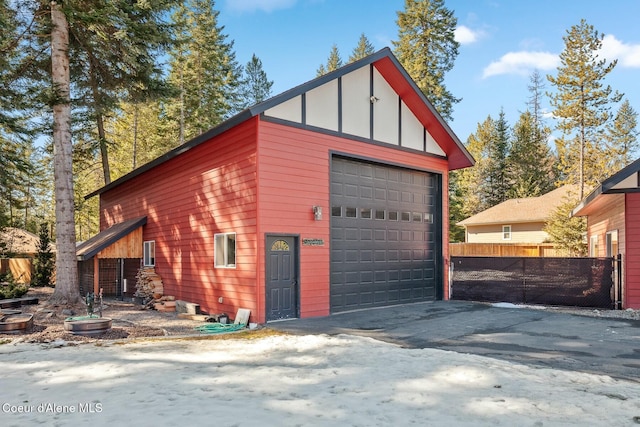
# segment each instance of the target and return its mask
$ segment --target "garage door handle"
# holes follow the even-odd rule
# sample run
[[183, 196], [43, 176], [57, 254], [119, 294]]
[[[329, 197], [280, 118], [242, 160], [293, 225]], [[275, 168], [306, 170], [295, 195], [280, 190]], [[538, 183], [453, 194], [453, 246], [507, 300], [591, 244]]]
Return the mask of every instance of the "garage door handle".
[[297, 281], [295, 280], [294, 279], [291, 283], [292, 287], [293, 286], [297, 285]]

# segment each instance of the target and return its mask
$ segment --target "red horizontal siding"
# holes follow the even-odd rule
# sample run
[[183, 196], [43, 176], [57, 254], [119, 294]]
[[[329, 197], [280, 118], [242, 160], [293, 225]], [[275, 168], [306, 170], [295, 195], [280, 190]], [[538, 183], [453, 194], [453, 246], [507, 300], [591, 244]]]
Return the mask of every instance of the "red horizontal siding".
[[[259, 252], [264, 254], [264, 234], [269, 233], [296, 234], [303, 238], [324, 239], [324, 246], [301, 247], [300, 254], [300, 317], [324, 316], [329, 314], [330, 306], [330, 270], [330, 231], [329, 227], [330, 209], [330, 152], [332, 151], [418, 169], [434, 171], [443, 174], [443, 188], [447, 189], [447, 160], [399, 150], [395, 147], [369, 144], [268, 122], [260, 122], [258, 150], [258, 210]], [[265, 294], [265, 271], [264, 260], [258, 258], [258, 296]], [[312, 212], [313, 205], [320, 205], [323, 209], [323, 220], [315, 221]], [[448, 237], [445, 213], [444, 236], [446, 242]], [[448, 203], [444, 196], [444, 208], [447, 213]], [[445, 247], [445, 258], [449, 254]]]
[[[238, 308], [249, 308], [255, 316], [259, 312], [256, 302], [256, 231], [257, 227], [256, 206], [257, 195], [256, 174], [256, 119], [252, 119], [220, 135], [213, 141], [204, 143], [165, 163], [158, 166], [120, 186], [101, 195], [101, 228], [129, 218], [146, 215], [148, 220], [144, 230], [144, 240], [156, 240], [156, 271], [163, 279], [165, 294], [200, 304], [202, 309], [209, 312], [226, 312], [233, 315]], [[237, 269], [214, 269], [214, 233], [237, 232]], [[223, 297], [223, 304], [218, 304], [218, 297]]]
[[636, 309], [640, 308], [640, 193], [630, 193], [625, 195], [625, 212], [626, 238], [625, 240], [626, 252], [624, 260], [625, 268], [624, 304], [625, 308], [632, 308]]

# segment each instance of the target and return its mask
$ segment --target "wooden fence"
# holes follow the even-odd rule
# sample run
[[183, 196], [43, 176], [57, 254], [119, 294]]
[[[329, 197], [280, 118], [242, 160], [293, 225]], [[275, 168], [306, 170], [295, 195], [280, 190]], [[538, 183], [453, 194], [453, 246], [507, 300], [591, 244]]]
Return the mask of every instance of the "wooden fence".
[[21, 284], [30, 283], [34, 272], [33, 267], [32, 259], [28, 258], [2, 258], [0, 261], [0, 274], [3, 274], [10, 270], [16, 282]]
[[565, 257], [569, 255], [565, 250], [556, 248], [554, 244], [548, 243], [535, 243], [531, 244], [515, 243], [450, 243], [450, 256], [477, 256], [500, 257]]

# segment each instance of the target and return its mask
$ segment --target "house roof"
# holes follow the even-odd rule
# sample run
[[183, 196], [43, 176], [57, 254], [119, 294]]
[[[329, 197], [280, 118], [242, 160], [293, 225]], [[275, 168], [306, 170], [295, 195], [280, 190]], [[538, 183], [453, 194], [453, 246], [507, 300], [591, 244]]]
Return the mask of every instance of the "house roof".
[[458, 224], [466, 227], [477, 225], [502, 224], [540, 222], [545, 222], [570, 193], [576, 193], [576, 186], [569, 185], [558, 188], [541, 196], [526, 198], [511, 199], [501, 203], [457, 223]]
[[84, 261], [93, 257], [101, 251], [129, 234], [138, 228], [146, 224], [147, 220], [146, 216], [132, 219], [114, 225], [104, 230], [87, 240], [77, 245], [76, 250], [76, 256], [78, 261]]
[[640, 192], [640, 158], [627, 166], [605, 180], [580, 202], [580, 204], [571, 212], [572, 216], [585, 216], [598, 209], [611, 197], [607, 195]]
[[[0, 231], [0, 241], [6, 244], [8, 252], [19, 254], [37, 254], [40, 241], [38, 236], [28, 231], [19, 228], [7, 227]], [[50, 247], [53, 253], [55, 251], [55, 244], [51, 242]]]
[[151, 169], [176, 157], [226, 131], [264, 112], [326, 83], [339, 78], [362, 67], [373, 64], [408, 107], [438, 143], [448, 159], [450, 170], [473, 166], [475, 161], [463, 144], [435, 109], [392, 53], [389, 48], [385, 48], [373, 54], [284, 92], [265, 101], [257, 104], [241, 112], [217, 126], [101, 188], [87, 195], [87, 199], [116, 187], [133, 178]]

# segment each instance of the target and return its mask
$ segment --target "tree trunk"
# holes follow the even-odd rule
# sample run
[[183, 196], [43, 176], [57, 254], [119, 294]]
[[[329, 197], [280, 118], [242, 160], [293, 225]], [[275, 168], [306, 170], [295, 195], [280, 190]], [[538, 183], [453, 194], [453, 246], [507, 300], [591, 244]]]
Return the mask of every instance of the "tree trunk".
[[69, 36], [68, 23], [60, 5], [52, 0], [51, 7], [52, 31], [51, 35], [52, 79], [56, 96], [53, 107], [54, 174], [55, 192], [56, 238], [57, 253], [56, 260], [56, 288], [48, 303], [55, 304], [74, 304], [81, 301], [78, 283], [75, 244], [74, 197], [72, 171], [72, 144], [70, 123], [71, 119], [69, 58], [68, 54]]

